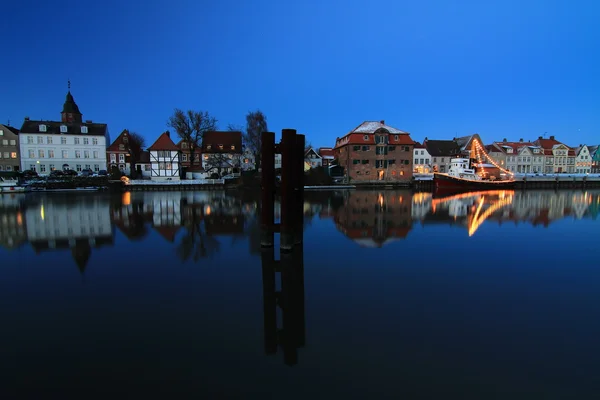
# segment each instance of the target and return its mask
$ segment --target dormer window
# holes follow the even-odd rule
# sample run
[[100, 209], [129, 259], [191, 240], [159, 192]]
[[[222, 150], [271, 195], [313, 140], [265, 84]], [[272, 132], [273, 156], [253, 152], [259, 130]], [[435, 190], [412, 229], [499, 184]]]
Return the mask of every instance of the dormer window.
[[87, 134], [88, 132], [88, 127], [86, 126], [81, 126], [81, 133], [83, 134]]
[[212, 146], [210, 144], [206, 146], [207, 151], [208, 150], [211, 150]]
[[187, 143], [185, 142], [184, 141], [181, 145], [182, 149], [187, 149], [188, 147]]
[[235, 150], [235, 145], [231, 145], [231, 150]]
[[508, 148], [507, 151], [507, 153], [513, 153], [513, 149], [512, 148]]
[[47, 130], [47, 126], [44, 124], [40, 124], [39, 127], [39, 131], [42, 132], [46, 132]]
[[222, 144], [220, 145], [218, 145], [219, 150], [223, 150], [223, 148], [224, 148]]
[[63, 133], [67, 133], [67, 127], [68, 126], [62, 125], [60, 127], [60, 132]]

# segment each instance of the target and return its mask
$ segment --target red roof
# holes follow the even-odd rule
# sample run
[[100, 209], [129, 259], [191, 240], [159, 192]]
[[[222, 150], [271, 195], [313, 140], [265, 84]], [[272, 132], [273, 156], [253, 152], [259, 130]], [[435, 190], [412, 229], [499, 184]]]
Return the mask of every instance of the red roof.
[[153, 145], [148, 148], [149, 151], [163, 150], [178, 151], [179, 149], [173, 142], [170, 137], [170, 132], [166, 131], [160, 135], [158, 139], [155, 141]]
[[544, 155], [553, 155], [552, 149], [553, 151], [554, 146], [561, 145], [567, 147], [568, 151], [568, 156], [572, 156], [572, 157], [576, 156], [575, 150], [566, 145], [565, 144], [554, 139], [554, 136], [552, 136], [548, 139], [540, 138], [534, 142], [536, 144], [542, 147]]
[[409, 133], [397, 129], [390, 126], [386, 125], [384, 121], [377, 122], [375, 121], [366, 121], [341, 138], [337, 138], [334, 149], [348, 145], [375, 145], [375, 139], [374, 132], [383, 133], [388, 132], [388, 139], [389, 145], [414, 145], [415, 142], [411, 139]]
[[[128, 143], [123, 140], [128, 137], [129, 131], [126, 129], [122, 131], [122, 132], [112, 143], [107, 149], [107, 152], [122, 152], [127, 153]], [[120, 145], [124, 145], [123, 149], [120, 148]]]
[[322, 157], [333, 157], [334, 155], [333, 150], [334, 149], [326, 147], [328, 148], [321, 147], [320, 149], [319, 147], [318, 154]]
[[414, 144], [414, 148], [417, 149], [424, 149], [427, 147], [425, 146], [424, 145], [420, 143], [415, 141]]
[[[506, 148], [512, 148], [512, 154], [518, 154], [519, 150], [523, 147], [532, 147], [534, 148], [541, 147], [536, 144], [531, 142], [524, 142], [518, 141], [520, 142], [494, 142], [493, 147], [496, 147], [492, 151], [496, 152], [499, 151], [507, 153]], [[487, 151], [487, 145], [486, 148]]]

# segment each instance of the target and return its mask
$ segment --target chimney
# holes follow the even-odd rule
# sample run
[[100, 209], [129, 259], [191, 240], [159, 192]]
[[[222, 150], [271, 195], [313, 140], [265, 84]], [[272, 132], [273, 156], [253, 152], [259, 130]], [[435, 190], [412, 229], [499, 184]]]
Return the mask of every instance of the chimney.
[[424, 142], [428, 141], [428, 137], [425, 137]]
[[29, 121], [30, 119], [27, 115], [25, 118], [25, 121]]
[[519, 141], [520, 142], [522, 143], [523, 142], [523, 138], [520, 138]]
[[506, 143], [507, 142], [507, 138], [503, 138], [503, 143]]
[[86, 120], [85, 123], [92, 123], [92, 120]]
[[555, 140], [555, 136], [553, 135], [551, 135], [550, 138], [550, 140]]
[[164, 132], [166, 133], [165, 134], [169, 137], [170, 137], [170, 131], [168, 130]]
[[543, 139], [542, 135], [541, 137], [540, 135], [538, 139], [540, 140]]
[[382, 120], [379, 122], [383, 125], [386, 123], [384, 122], [386, 121]]
[[582, 147], [582, 144], [579, 144], [579, 147]]

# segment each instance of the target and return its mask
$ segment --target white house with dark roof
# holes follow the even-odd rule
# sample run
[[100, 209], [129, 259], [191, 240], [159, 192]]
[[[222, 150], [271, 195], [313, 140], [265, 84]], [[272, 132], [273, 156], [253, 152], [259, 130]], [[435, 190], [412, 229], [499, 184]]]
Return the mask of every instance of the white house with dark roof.
[[322, 165], [322, 158], [320, 154], [311, 147], [305, 151], [305, 160], [311, 168], [315, 168], [323, 166]]
[[575, 172], [581, 174], [591, 173], [592, 167], [592, 156], [588, 146], [584, 144], [579, 146], [575, 149], [576, 155], [575, 168]]
[[82, 121], [82, 115], [69, 89], [61, 116], [61, 121], [30, 120], [27, 116], [20, 130], [19, 143], [22, 170], [33, 170], [42, 175], [47, 175], [54, 170], [72, 170], [81, 171], [85, 169], [89, 169], [94, 171], [105, 170], [107, 165], [106, 154], [107, 145], [110, 141], [107, 124], [101, 123], [95, 123], [90, 120]]

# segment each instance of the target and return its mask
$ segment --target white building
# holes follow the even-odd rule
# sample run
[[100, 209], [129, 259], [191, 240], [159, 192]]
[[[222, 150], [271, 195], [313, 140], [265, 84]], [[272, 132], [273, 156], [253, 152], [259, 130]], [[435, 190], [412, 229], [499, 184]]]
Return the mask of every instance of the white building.
[[517, 142], [510, 142], [505, 139], [501, 142], [495, 142], [491, 145], [487, 147], [488, 154], [501, 166], [514, 173], [542, 173], [544, 170], [544, 154], [543, 150], [538, 144], [530, 142], [525, 142], [522, 138]]
[[180, 180], [180, 166], [179, 149], [170, 138], [170, 132], [166, 131], [159, 137], [153, 145], [148, 148], [150, 155], [150, 163], [151, 167], [150, 176], [151, 180]]
[[540, 136], [534, 143], [541, 148], [545, 157], [545, 165], [543, 173], [575, 173], [575, 161], [576, 157], [575, 150], [555, 139], [555, 136], [550, 136], [550, 138], [546, 139]]
[[107, 144], [110, 140], [107, 125], [102, 123], [94, 123], [90, 120], [82, 121], [82, 115], [69, 90], [67, 94], [61, 115], [61, 121], [34, 121], [26, 117], [20, 132], [19, 148], [21, 157], [21, 170], [33, 170], [42, 175], [47, 175], [54, 170], [73, 170], [80, 171], [87, 169], [95, 171], [106, 170], [107, 166], [106, 153]]
[[575, 172], [580, 174], [591, 173], [592, 165], [592, 157], [591, 153], [587, 145], [581, 145], [575, 149], [576, 155], [575, 168]]
[[432, 172], [431, 170], [432, 160], [431, 156], [425, 146], [419, 143], [415, 143], [413, 151], [413, 158], [414, 172], [419, 173], [428, 173]]
[[304, 158], [305, 158], [305, 162], [311, 167], [309, 168], [314, 168], [321, 167], [322, 165], [322, 158], [312, 147], [306, 150]]

